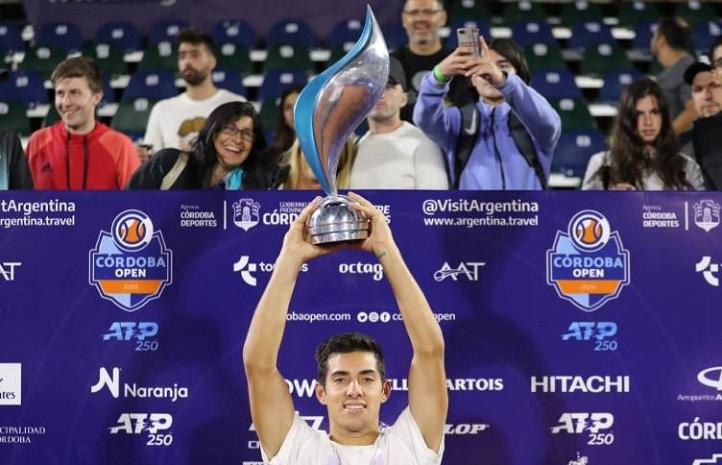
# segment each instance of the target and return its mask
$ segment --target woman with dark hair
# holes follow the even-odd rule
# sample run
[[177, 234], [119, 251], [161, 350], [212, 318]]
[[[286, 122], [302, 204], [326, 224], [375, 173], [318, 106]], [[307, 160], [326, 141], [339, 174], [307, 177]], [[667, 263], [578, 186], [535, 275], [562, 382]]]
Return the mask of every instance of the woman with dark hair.
[[700, 168], [694, 159], [680, 152], [677, 138], [673, 130], [670, 114], [660, 86], [652, 79], [644, 78], [631, 83], [620, 97], [619, 112], [613, 132], [613, 143], [610, 151], [595, 154], [589, 161], [582, 186], [586, 190], [599, 190], [603, 189], [622, 190], [704, 190], [704, 183]]
[[294, 111], [295, 103], [303, 87], [296, 84], [284, 90], [280, 98], [280, 109], [271, 147], [272, 153], [278, 155], [288, 150], [294, 142], [296, 135], [294, 121]]
[[278, 171], [273, 164], [266, 162], [260, 154], [267, 146], [259, 118], [252, 105], [246, 102], [229, 102], [219, 106], [210, 114], [191, 148], [190, 152], [185, 152], [175, 149], [164, 149], [159, 151], [140, 167], [129, 182], [128, 189], [224, 189], [229, 190], [252, 189], [275, 189], [281, 182], [278, 178]]

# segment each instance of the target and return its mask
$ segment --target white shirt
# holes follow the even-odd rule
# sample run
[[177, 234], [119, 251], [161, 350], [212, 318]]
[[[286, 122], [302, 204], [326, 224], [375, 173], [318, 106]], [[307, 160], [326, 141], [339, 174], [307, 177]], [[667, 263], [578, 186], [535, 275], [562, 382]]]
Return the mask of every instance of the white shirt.
[[427, 447], [420, 430], [407, 406], [391, 427], [382, 427], [381, 432], [374, 444], [366, 446], [348, 446], [335, 443], [324, 433], [314, 430], [297, 414], [277, 455], [269, 461], [265, 451], [261, 448], [263, 463], [271, 465], [440, 465], [444, 449], [443, 437], [438, 454]]
[[158, 101], [152, 108], [148, 121], [144, 142], [153, 145], [153, 152], [166, 148], [171, 148], [187, 150], [189, 145], [196, 137], [209, 114], [217, 107], [222, 104], [233, 101], [247, 101], [244, 97], [219, 88], [212, 97], [204, 100], [191, 100], [185, 92], [175, 97]]
[[358, 143], [358, 152], [351, 172], [350, 189], [449, 189], [444, 159], [440, 148], [418, 128], [405, 121], [399, 128], [389, 133], [377, 134], [366, 133]]

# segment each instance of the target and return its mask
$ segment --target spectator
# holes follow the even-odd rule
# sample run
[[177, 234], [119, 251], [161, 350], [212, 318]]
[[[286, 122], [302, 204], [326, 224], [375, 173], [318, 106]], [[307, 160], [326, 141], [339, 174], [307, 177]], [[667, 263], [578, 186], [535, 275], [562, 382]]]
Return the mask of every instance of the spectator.
[[27, 162], [19, 137], [15, 134], [6, 130], [0, 129], [0, 190], [17, 189], [33, 189], [32, 177]]
[[278, 171], [264, 165], [264, 157], [258, 156], [266, 147], [263, 131], [256, 113], [252, 105], [246, 102], [228, 102], [214, 109], [205, 122], [190, 152], [181, 151], [173, 148], [164, 149], [154, 154], [138, 171], [132, 178], [128, 187], [132, 189], [221, 189], [230, 190], [275, 188], [281, 183], [277, 179]]
[[[707, 188], [714, 190], [722, 190], [722, 148], [720, 144], [720, 135], [722, 131], [722, 86], [718, 80], [713, 67], [705, 63], [698, 62], [688, 67], [683, 78], [692, 86], [692, 93], [698, 118], [694, 123], [692, 131], [692, 139], [696, 158], [702, 170]], [[714, 56], [715, 47], [713, 45], [712, 56]], [[722, 53], [722, 47], [717, 47], [720, 51]]]
[[280, 110], [274, 134], [274, 138], [271, 145], [271, 151], [276, 154], [280, 154], [287, 151], [293, 145], [295, 138], [294, 109], [296, 101], [302, 89], [302, 86], [293, 86], [286, 89], [282, 94], [280, 100]]
[[593, 155], [589, 162], [581, 189], [594, 190], [608, 189], [617, 190], [661, 190], [704, 189], [704, 184], [700, 168], [692, 158], [680, 152], [677, 138], [671, 127], [671, 117], [660, 85], [650, 79], [644, 78], [634, 82], [627, 87], [620, 98], [619, 113], [613, 131], [613, 143], [611, 150]]
[[212, 38], [197, 28], [189, 28], [181, 31], [178, 37], [178, 72], [186, 84], [186, 91], [177, 96], [157, 102], [151, 110], [144, 139], [145, 143], [152, 146], [152, 150], [171, 148], [188, 151], [208, 115], [221, 104], [234, 101], [246, 101], [244, 97], [216, 87], [212, 81], [212, 74], [217, 62]]
[[[662, 89], [665, 100], [668, 105], [673, 128], [678, 136], [690, 130], [695, 117], [690, 88], [684, 81], [683, 76], [685, 71], [695, 60], [688, 52], [691, 48], [691, 35], [685, 22], [679, 17], [662, 20], [656, 28], [650, 45], [652, 54], [664, 69], [657, 77], [657, 81]], [[687, 143], [687, 135], [681, 143]]]
[[710, 48], [709, 56], [710, 62], [711, 62], [718, 81], [722, 83], [722, 36], [718, 36], [713, 42]]
[[401, 63], [406, 77], [405, 87], [408, 95], [408, 105], [402, 109], [401, 116], [404, 121], [412, 122], [413, 110], [419, 90], [422, 77], [450, 53], [444, 48], [439, 34], [447, 19], [447, 15], [441, 0], [406, 0], [402, 13], [402, 24], [408, 36], [408, 44], [392, 53]]
[[[541, 189], [545, 187], [551, 164], [552, 156], [561, 132], [560, 117], [546, 100], [529, 85], [529, 72], [522, 50], [510, 39], [494, 39], [489, 47], [481, 37], [482, 57], [472, 57], [473, 47], [459, 47], [423, 78], [419, 100], [414, 110], [414, 120], [420, 128], [445, 151], [452, 187], [460, 189]], [[479, 121], [479, 135], [474, 138], [467, 159], [457, 156], [460, 134], [469, 128], [462, 128], [462, 114], [459, 107], [445, 105], [443, 99], [448, 90], [448, 83], [452, 76], [468, 76], [480, 98], [473, 109], [472, 122]]]
[[[281, 169], [287, 172], [287, 176], [282, 185], [282, 189], [305, 189], [318, 190], [322, 187], [305, 158], [300, 146], [298, 139], [296, 139], [290, 149], [283, 154], [281, 158]], [[346, 142], [339, 156], [339, 160], [337, 168], [336, 185], [336, 189], [345, 189], [349, 188], [351, 168], [353, 165], [357, 150], [355, 136], [351, 136]]]
[[103, 95], [101, 72], [92, 60], [84, 57], [64, 59], [53, 71], [51, 78], [55, 91], [55, 106], [61, 120], [32, 134], [27, 147], [28, 161], [36, 189], [121, 189], [127, 182], [140, 163], [135, 147], [128, 137], [95, 120], [95, 109]]
[[407, 102], [404, 71], [399, 61], [391, 56], [389, 79], [383, 95], [370, 112], [367, 118], [369, 130], [358, 142], [358, 152], [351, 173], [350, 189], [448, 189], [448, 180], [442, 154], [438, 147], [416, 127], [400, 119], [400, 112]]

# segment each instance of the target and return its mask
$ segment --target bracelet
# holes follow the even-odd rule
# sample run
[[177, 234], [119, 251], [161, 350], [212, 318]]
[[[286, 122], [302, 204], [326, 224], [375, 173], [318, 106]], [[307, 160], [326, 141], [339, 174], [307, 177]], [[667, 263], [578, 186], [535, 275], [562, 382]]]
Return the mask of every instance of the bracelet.
[[439, 67], [439, 65], [436, 65], [433, 69], [433, 75], [437, 82], [441, 83], [445, 83], [449, 82], [451, 78], [447, 76], [442, 73]]

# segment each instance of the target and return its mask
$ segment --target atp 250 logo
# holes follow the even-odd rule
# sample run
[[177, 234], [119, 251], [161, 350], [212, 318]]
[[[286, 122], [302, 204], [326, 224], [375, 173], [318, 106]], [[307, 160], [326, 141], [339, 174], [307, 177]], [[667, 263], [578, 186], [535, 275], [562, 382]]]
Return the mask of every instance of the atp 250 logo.
[[113, 220], [110, 232], [101, 231], [94, 249], [90, 250], [89, 282], [96, 287], [102, 298], [109, 300], [122, 309], [131, 312], [138, 310], [150, 301], [159, 297], [166, 286], [172, 284], [172, 251], [167, 248], [161, 231], [156, 231], [150, 216], [139, 210], [127, 210], [122, 212]]
[[566, 232], [558, 231], [552, 248], [547, 251], [547, 283], [555, 288], [559, 297], [572, 303], [583, 311], [590, 312], [598, 309], [609, 301], [618, 297], [623, 287], [630, 283], [630, 260], [629, 251], [624, 249], [619, 233], [612, 230], [610, 223], [604, 215], [594, 210], [584, 210], [577, 213], [570, 221]]

